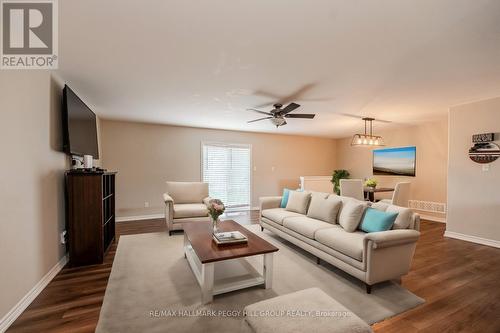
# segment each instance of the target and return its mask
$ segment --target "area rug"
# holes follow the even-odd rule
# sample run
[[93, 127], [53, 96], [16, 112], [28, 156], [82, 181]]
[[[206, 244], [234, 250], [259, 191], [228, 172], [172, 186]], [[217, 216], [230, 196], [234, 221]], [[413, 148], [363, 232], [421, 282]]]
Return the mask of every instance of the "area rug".
[[200, 305], [200, 288], [183, 254], [183, 234], [169, 236], [165, 233], [155, 233], [126, 236], [121, 236], [119, 242], [103, 303], [96, 332], [102, 333], [147, 332], [236, 332], [240, 330], [243, 308], [247, 305], [273, 297], [308, 288], [317, 287], [321, 289], [369, 324], [381, 321], [422, 304], [425, 301], [396, 283], [390, 282], [375, 285], [371, 294], [366, 294], [364, 284], [356, 279], [328, 264], [317, 265], [314, 257], [301, 249], [267, 231], [261, 232], [258, 225], [251, 225], [249, 229], [280, 249], [274, 256], [274, 266], [273, 289], [266, 289], [255, 287], [216, 296], [213, 303]]

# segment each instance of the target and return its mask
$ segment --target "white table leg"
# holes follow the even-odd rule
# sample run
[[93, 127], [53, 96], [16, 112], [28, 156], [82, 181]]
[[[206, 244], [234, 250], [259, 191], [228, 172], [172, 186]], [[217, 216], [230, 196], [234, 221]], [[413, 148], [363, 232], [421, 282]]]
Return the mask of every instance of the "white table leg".
[[263, 274], [265, 282], [265, 289], [269, 289], [272, 288], [273, 272], [273, 253], [266, 253], [268, 254], [264, 254], [264, 265]]
[[208, 263], [206, 264], [202, 264], [201, 280], [202, 280], [201, 288], [202, 292], [202, 304], [206, 304], [212, 302], [213, 298], [214, 275], [214, 264], [212, 263]]

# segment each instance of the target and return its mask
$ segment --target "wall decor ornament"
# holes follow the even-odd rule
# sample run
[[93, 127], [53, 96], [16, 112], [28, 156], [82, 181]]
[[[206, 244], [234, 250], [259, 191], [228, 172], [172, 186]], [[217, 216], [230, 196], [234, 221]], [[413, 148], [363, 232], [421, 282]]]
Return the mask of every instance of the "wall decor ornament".
[[469, 149], [469, 156], [472, 161], [483, 164], [494, 162], [496, 160], [500, 157], [500, 146], [493, 142], [495, 137], [495, 133], [486, 133], [482, 134], [477, 134], [473, 135], [472, 139], [474, 146]]

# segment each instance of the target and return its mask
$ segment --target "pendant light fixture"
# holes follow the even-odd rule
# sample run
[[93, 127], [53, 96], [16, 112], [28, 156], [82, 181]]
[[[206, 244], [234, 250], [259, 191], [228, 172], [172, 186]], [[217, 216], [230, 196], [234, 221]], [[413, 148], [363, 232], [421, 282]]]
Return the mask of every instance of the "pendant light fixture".
[[[380, 136], [373, 135], [373, 124], [374, 118], [364, 117], [366, 118], [362, 118], [365, 124], [364, 134], [355, 134], [352, 139], [351, 146], [383, 146], [385, 145], [382, 137]], [[368, 125], [369, 127], [369, 134], [368, 131]]]

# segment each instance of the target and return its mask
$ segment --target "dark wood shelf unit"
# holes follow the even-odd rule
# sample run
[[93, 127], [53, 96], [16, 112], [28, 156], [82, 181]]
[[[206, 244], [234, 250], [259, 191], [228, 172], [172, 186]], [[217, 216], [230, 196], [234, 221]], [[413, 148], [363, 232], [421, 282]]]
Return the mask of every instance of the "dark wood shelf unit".
[[115, 172], [93, 171], [89, 172], [79, 171], [66, 171], [67, 238], [69, 254], [69, 263], [71, 267], [103, 263], [104, 255], [115, 238]]

